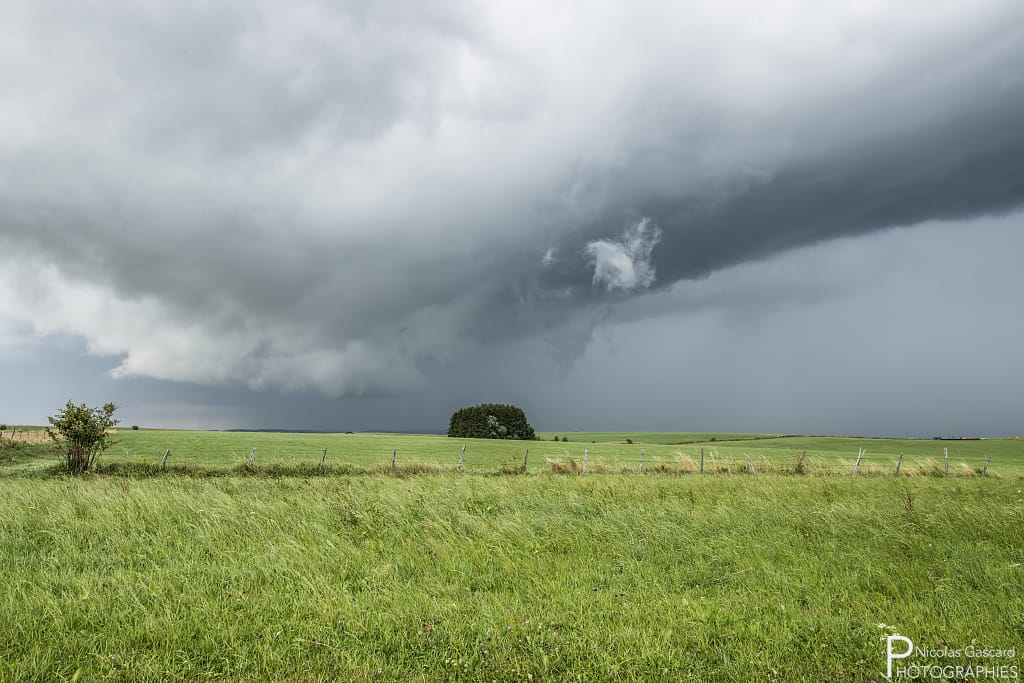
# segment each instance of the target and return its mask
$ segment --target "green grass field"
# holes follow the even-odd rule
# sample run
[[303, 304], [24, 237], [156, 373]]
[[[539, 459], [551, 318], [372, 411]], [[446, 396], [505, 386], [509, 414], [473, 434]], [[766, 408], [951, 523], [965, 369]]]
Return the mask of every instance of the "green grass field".
[[[531, 441], [528, 473], [514, 474], [527, 443], [467, 442], [465, 473], [453, 471], [463, 441], [434, 436], [284, 434], [122, 430], [101, 474], [72, 478], [51, 473], [55, 457], [41, 443], [4, 446], [0, 460], [0, 681], [108, 680], [475, 681], [763, 681], [884, 680], [886, 633], [898, 632], [926, 645], [1013, 647], [1024, 656], [1024, 479], [1016, 440], [942, 442], [788, 437], [739, 440], [732, 434], [567, 434], [571, 442]], [[927, 475], [945, 447], [956, 457], [950, 476], [847, 476], [858, 448], [869, 449], [862, 467], [888, 465], [900, 451]], [[718, 463], [752, 454], [759, 475], [686, 475], [701, 445]], [[590, 449], [595, 476], [566, 476], [564, 463]], [[993, 456], [989, 478], [974, 477], [958, 464], [979, 462], [986, 452]], [[815, 477], [791, 475], [794, 458], [805, 448]], [[639, 447], [646, 451], [650, 477], [636, 474]], [[387, 476], [393, 447], [398, 449], [399, 476]], [[328, 448], [328, 477], [316, 472], [323, 447]], [[175, 468], [155, 468], [166, 447]], [[253, 468], [239, 467], [257, 447]]]
[[268, 680], [335, 681], [534, 680], [867, 681], [885, 670], [882, 636], [891, 628], [925, 642], [1024, 646], [1024, 498], [1017, 480], [751, 477], [490, 477], [445, 475], [410, 477], [166, 478], [136, 480], [118, 477], [0, 479], [0, 574], [0, 680]]
[[[858, 474], [893, 474], [899, 455], [903, 454], [902, 474], [945, 474], [944, 450], [948, 451], [950, 476], [975, 476], [983, 469], [986, 457], [992, 459], [987, 472], [992, 476], [1024, 476], [1024, 438], [961, 440], [904, 439], [677, 432], [591, 432], [541, 433], [538, 441], [506, 441], [483, 439], [452, 439], [445, 436], [412, 434], [308, 434], [131, 429], [121, 429], [111, 450], [101, 458], [103, 463], [158, 464], [169, 448], [168, 465], [220, 468], [247, 463], [252, 449], [256, 449], [254, 465], [316, 466], [327, 448], [327, 465], [349, 471], [390, 464], [393, 452], [397, 465], [424, 464], [443, 469], [455, 469], [463, 443], [466, 447], [463, 466], [466, 471], [493, 472], [519, 467], [528, 449], [528, 472], [550, 471], [553, 464], [582, 466], [586, 450], [590, 473], [638, 471], [643, 450], [645, 471], [695, 472], [699, 467], [701, 449], [705, 455], [706, 472], [742, 472], [749, 457], [756, 472], [792, 472], [804, 452], [807, 473], [851, 474], [859, 449], [865, 450]], [[42, 459], [22, 463], [23, 469], [43, 465]], [[48, 447], [38, 444], [32, 454], [43, 455]], [[568, 442], [552, 441], [554, 435], [568, 437]], [[0, 464], [5, 456], [0, 449]]]
[[[424, 464], [443, 469], [455, 469], [462, 445], [467, 445], [463, 465], [466, 471], [491, 472], [520, 467], [529, 447], [528, 472], [550, 471], [553, 463], [567, 465], [572, 461], [580, 468], [586, 451], [589, 473], [638, 471], [643, 450], [645, 471], [697, 472], [703, 448], [706, 472], [745, 472], [748, 456], [756, 473], [792, 471], [806, 450], [805, 467], [810, 474], [850, 474], [860, 448], [866, 451], [858, 472], [862, 474], [893, 474], [900, 453], [904, 454], [902, 474], [945, 474], [944, 449], [948, 450], [951, 476], [975, 476], [983, 470], [986, 457], [990, 457], [989, 476], [1024, 476], [1024, 439], [944, 440], [889, 439], [708, 433], [541, 433], [538, 442], [451, 439], [435, 435], [380, 434], [310, 434], [121, 429], [115, 438], [117, 443], [101, 458], [104, 463], [158, 464], [169, 448], [168, 465], [221, 468], [247, 463], [252, 448], [256, 448], [254, 465], [318, 466], [324, 448], [328, 449], [326, 464], [350, 471], [390, 464], [394, 450], [396, 465]], [[21, 465], [24, 469], [44, 464], [39, 458]], [[568, 437], [568, 443], [551, 441], [555, 435]], [[46, 446], [39, 446], [35, 452], [42, 453]]]

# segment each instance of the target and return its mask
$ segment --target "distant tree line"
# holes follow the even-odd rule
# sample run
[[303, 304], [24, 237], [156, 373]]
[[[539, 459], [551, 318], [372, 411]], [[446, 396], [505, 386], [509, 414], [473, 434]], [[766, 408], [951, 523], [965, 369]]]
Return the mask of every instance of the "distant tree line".
[[523, 410], [515, 405], [507, 404], [482, 404], [457, 410], [451, 416], [448, 436], [460, 438], [515, 439], [524, 440], [536, 440], [535, 431], [528, 421]]

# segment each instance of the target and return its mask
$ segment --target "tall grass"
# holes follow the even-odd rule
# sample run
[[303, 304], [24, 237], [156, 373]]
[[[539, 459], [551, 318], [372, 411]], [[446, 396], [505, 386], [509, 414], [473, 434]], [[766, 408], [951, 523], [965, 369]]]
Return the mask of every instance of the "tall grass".
[[744, 680], [808, 681], [878, 679], [884, 670], [883, 622], [922, 642], [1024, 646], [1024, 496], [1016, 480], [849, 477], [466, 476], [455, 474], [341, 477], [283, 475], [273, 479], [236, 471], [219, 476], [7, 478], [0, 481], [0, 680], [293, 680], [297, 681]]

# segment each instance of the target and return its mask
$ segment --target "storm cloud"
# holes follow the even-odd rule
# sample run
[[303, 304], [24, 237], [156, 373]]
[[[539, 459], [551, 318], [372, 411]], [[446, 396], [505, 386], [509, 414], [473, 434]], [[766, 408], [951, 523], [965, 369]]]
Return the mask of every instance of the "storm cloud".
[[412, 393], [430, 385], [427, 369], [512, 339], [547, 339], [550, 354], [571, 365], [616, 305], [652, 319], [677, 307], [657, 294], [720, 271], [819, 243], [909, 226], [1005, 214], [1024, 204], [1024, 5], [1014, 2], [863, 4], [713, 2], [611, 2], [554, 8], [547, 3], [204, 3], [108, 1], [73, 5], [41, 0], [3, 4], [0, 105], [0, 289], [5, 315], [41, 333], [80, 337], [94, 353], [119, 359], [114, 375], [314, 393], [333, 397]]

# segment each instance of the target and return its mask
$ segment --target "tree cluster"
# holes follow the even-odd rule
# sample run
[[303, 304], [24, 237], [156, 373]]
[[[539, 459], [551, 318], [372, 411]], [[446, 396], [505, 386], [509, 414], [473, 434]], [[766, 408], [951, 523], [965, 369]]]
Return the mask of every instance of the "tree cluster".
[[534, 429], [528, 421], [522, 409], [514, 405], [498, 404], [483, 404], [460, 409], [451, 415], [448, 437], [534, 440], [536, 437]]

